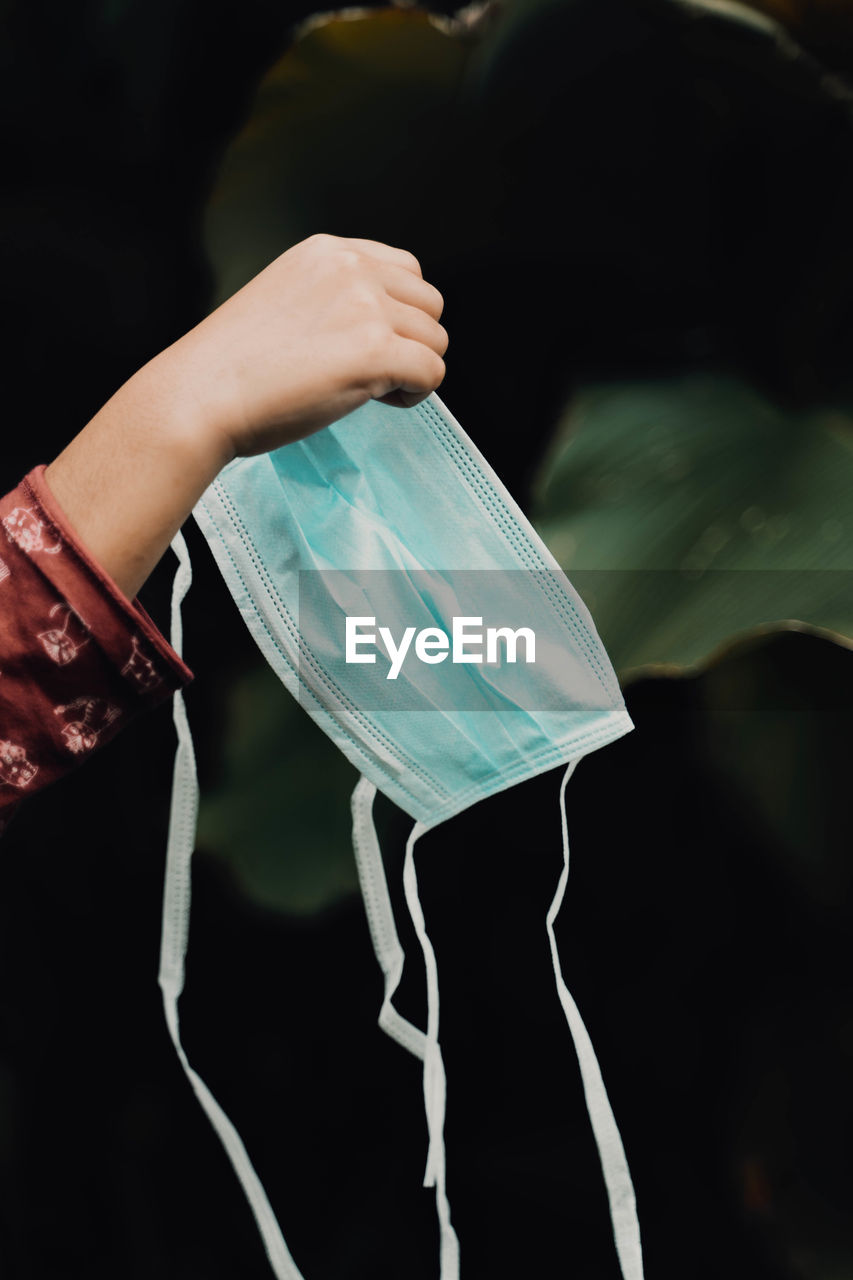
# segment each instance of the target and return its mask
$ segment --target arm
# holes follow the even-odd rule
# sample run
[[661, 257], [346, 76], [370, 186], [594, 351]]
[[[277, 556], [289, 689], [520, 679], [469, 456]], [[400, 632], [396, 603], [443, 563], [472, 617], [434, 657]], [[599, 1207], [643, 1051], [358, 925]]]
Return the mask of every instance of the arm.
[[129, 597], [135, 594], [218, 471], [235, 456], [263, 452], [314, 432], [374, 398], [411, 406], [429, 394], [443, 379], [447, 334], [439, 322], [443, 304], [439, 292], [424, 280], [412, 254], [374, 242], [319, 235], [295, 245], [190, 332], [133, 376], [45, 471], [46, 483], [79, 539]]
[[0, 831], [20, 800], [57, 778], [113, 736], [141, 710], [155, 705], [192, 677], [133, 597], [220, 468], [237, 455], [262, 452], [317, 431], [374, 397], [398, 404], [416, 404], [442, 381], [447, 337], [438, 320], [443, 302], [410, 254], [374, 242], [315, 236], [289, 250], [225, 304], [129, 380], [44, 472], [39, 468], [0, 503], [0, 732]]

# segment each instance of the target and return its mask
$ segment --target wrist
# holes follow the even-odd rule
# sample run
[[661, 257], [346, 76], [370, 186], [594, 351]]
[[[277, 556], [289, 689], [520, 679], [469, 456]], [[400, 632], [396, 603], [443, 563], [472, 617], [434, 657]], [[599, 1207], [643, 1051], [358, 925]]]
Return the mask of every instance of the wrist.
[[80, 542], [129, 598], [136, 594], [209, 484], [233, 455], [226, 437], [212, 427], [209, 420], [186, 395], [180, 373], [174, 362], [157, 357], [125, 383], [106, 405], [45, 470], [45, 480]]
[[233, 442], [220, 423], [221, 414], [193, 390], [200, 384], [176, 344], [155, 357], [130, 378], [117, 394], [124, 399], [123, 417], [136, 425], [139, 447], [156, 452], [166, 460], [170, 471], [180, 466], [194, 489], [201, 485], [199, 496], [219, 471], [236, 456]]

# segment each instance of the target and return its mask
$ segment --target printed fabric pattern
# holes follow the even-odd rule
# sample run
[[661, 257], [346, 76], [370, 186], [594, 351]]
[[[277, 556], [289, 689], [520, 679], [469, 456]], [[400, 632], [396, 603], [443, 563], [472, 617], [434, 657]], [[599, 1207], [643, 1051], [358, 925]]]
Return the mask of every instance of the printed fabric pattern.
[[140, 713], [154, 707], [192, 679], [192, 675], [138, 602], [130, 602], [82, 547], [52, 497], [40, 465], [0, 501], [0, 835], [22, 801], [59, 778], [105, 744]]

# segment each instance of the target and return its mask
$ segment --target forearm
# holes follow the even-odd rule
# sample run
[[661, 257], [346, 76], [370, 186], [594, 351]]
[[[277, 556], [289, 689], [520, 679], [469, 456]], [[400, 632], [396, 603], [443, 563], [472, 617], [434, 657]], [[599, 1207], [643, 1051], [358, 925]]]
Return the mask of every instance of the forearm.
[[129, 598], [134, 597], [209, 484], [231, 457], [225, 438], [211, 433], [181, 384], [177, 362], [166, 352], [131, 377], [45, 471], [45, 479], [58, 505], [88, 551]]

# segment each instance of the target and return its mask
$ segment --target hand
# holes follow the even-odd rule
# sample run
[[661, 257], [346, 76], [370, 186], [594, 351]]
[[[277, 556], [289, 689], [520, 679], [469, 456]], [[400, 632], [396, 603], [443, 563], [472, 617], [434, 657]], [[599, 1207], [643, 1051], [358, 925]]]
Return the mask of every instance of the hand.
[[372, 241], [317, 235], [291, 248], [203, 321], [132, 377], [49, 466], [44, 477], [65, 517], [91, 554], [129, 597], [138, 590], [205, 489], [233, 456], [261, 453], [307, 435], [345, 416], [373, 397], [401, 407], [419, 402], [443, 381], [447, 333], [438, 321], [444, 304], [438, 290], [423, 280], [418, 262], [410, 253]]
[[439, 291], [423, 279], [418, 261], [411, 253], [369, 240], [315, 235], [288, 250], [157, 360], [171, 366], [170, 378], [180, 389], [189, 417], [199, 422], [201, 430], [221, 435], [230, 454], [245, 455], [263, 452], [312, 433], [349, 413], [372, 398], [406, 407], [421, 401], [443, 381], [448, 336], [439, 319], [444, 305]]

